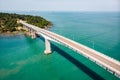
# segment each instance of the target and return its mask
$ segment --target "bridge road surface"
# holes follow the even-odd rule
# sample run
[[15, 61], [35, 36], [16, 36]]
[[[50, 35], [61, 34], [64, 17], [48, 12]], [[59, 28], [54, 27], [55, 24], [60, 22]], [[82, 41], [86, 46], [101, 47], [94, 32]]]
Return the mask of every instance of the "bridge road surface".
[[86, 57], [98, 64], [103, 67], [107, 70], [111, 72], [120, 78], [120, 62], [105, 55], [92, 49], [85, 46], [81, 44], [76, 42], [64, 37], [52, 32], [45, 30], [29, 24], [22, 21], [19, 21], [24, 25], [25, 25], [30, 28], [31, 28], [35, 31], [36, 31], [37, 34], [41, 34], [41, 33], [59, 42], [69, 47], [70, 48], [71, 48], [76, 51], [80, 54], [81, 54]]

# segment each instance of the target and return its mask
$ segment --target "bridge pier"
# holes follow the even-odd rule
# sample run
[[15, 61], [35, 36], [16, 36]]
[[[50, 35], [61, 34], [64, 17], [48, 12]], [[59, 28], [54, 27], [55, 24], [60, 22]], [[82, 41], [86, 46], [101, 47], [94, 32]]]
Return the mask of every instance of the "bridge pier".
[[27, 35], [30, 36], [31, 34], [29, 27], [28, 29], [27, 26], [24, 26], [24, 30], [25, 30]]
[[49, 40], [45, 38], [45, 49], [44, 53], [46, 54], [50, 54], [52, 52], [51, 49], [50, 41]]
[[36, 38], [36, 35], [33, 31], [32, 35], [32, 39]]
[[28, 30], [27, 26], [23, 25], [24, 30], [28, 31]]
[[35, 31], [32, 31], [31, 34], [32, 39], [36, 38], [36, 36]]

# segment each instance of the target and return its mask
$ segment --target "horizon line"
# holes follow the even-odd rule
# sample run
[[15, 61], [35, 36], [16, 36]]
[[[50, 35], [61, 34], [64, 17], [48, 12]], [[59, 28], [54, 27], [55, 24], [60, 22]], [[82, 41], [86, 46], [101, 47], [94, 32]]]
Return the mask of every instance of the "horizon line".
[[52, 10], [54, 11], [50, 10], [52, 11], [48, 10], [0, 10], [0, 12], [120, 12], [120, 11], [91, 11], [93, 10], [89, 11], [85, 11], [81, 10], [82, 11], [78, 10], [80, 11], [71, 11], [73, 10], [69, 11], [71, 10], [65, 10], [67, 11], [63, 10], [57, 11]]

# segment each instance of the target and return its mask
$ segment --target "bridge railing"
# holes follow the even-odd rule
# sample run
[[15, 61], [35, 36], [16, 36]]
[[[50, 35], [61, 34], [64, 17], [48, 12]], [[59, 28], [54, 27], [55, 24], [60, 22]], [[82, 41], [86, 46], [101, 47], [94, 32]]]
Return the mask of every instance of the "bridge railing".
[[92, 60], [98, 64], [106, 68], [109, 67], [109, 70], [115, 71], [117, 74], [120, 74], [120, 72], [115, 69], [109, 65], [108, 65], [94, 57], [85, 53], [84, 51], [80, 50], [76, 47], [73, 46], [66, 42], [62, 41], [55, 37], [56, 36], [63, 39], [64, 40], [66, 40], [70, 42], [71, 43], [73, 43], [82, 47], [85, 49], [90, 51], [97, 55], [98, 55], [106, 59], [107, 60], [112, 62], [120, 66], [120, 62], [112, 58], [105, 55], [104, 54], [94, 50], [81, 44], [69, 39], [55, 33], [51, 32], [47, 30], [42, 29], [32, 25], [26, 23], [22, 21], [21, 22], [30, 28], [31, 28], [37, 32], [41, 33], [49, 37], [54, 39], [59, 42], [63, 44], [76, 51], [80, 54], [81, 54], [88, 58]]

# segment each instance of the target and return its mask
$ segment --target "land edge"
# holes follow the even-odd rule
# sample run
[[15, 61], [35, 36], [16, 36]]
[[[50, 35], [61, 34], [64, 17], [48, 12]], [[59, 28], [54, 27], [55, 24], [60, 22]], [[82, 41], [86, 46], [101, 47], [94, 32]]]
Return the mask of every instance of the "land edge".
[[[20, 27], [15, 27], [17, 28], [16, 31], [10, 32], [11, 31], [4, 32], [0, 32], [0, 36], [5, 36], [3, 35], [9, 36], [13, 36], [17, 35], [22, 34], [29, 36], [31, 35], [29, 35], [29, 31], [27, 31], [27, 30], [22, 27], [24, 26], [18, 26]], [[46, 30], [52, 27], [52, 25], [48, 25], [46, 26], [42, 29], [46, 29]]]

